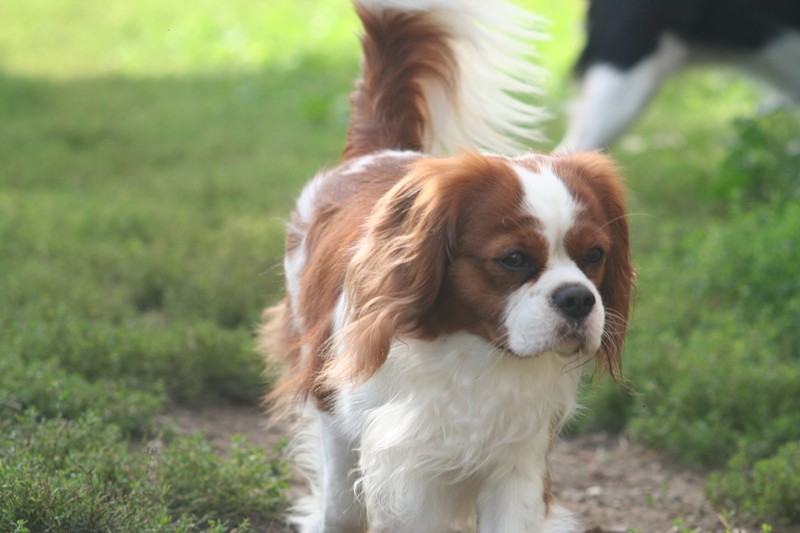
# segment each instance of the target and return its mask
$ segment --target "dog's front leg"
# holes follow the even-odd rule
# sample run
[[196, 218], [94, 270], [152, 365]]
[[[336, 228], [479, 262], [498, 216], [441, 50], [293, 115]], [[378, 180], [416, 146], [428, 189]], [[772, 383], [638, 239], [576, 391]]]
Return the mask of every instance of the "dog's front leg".
[[326, 413], [320, 413], [323, 462], [321, 485], [321, 517], [320, 531], [327, 533], [358, 533], [366, 530], [365, 513], [362, 504], [357, 499], [354, 485], [358, 476], [357, 461], [357, 452], [353, 449], [352, 444], [341, 432], [333, 417]]
[[501, 533], [505, 532], [536, 533], [543, 533], [547, 513], [546, 490], [547, 467], [546, 456], [550, 443], [549, 431], [541, 430], [531, 441], [510, 448], [483, 483], [478, 496], [478, 533]]
[[496, 533], [509, 532], [542, 533], [544, 526], [547, 509], [544, 494], [544, 483], [542, 477], [533, 472], [512, 471], [507, 473], [506, 479], [497, 479], [482, 489], [478, 502], [479, 513], [478, 528], [479, 533]]

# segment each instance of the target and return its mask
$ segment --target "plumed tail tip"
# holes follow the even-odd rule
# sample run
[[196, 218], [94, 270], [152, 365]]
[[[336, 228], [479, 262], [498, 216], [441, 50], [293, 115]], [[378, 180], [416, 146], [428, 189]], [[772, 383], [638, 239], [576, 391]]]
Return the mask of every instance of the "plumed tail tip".
[[[544, 141], [540, 126], [550, 116], [533, 103], [540, 98], [544, 72], [538, 63], [534, 43], [543, 38], [545, 24], [540, 18], [508, 2], [479, 0], [357, 0], [361, 17], [365, 24], [365, 80], [388, 63], [392, 65], [393, 77], [379, 77], [378, 83], [363, 83], [353, 98], [354, 108], [361, 102], [369, 101], [377, 112], [359, 113], [355, 108], [351, 130], [370, 131], [372, 140], [383, 138], [384, 146], [372, 146], [371, 149], [412, 149], [441, 154], [451, 154], [470, 149], [479, 149], [508, 154], [528, 150], [531, 142]], [[406, 16], [422, 19], [440, 32], [441, 42], [437, 45], [418, 38], [419, 27], [403, 29], [389, 24], [387, 28], [398, 33], [391, 38], [396, 50], [400, 50], [400, 42], [407, 46], [401, 55], [392, 56], [391, 46], [378, 56], [367, 49], [371, 42], [386, 37], [371, 35], [366, 18], [395, 17], [399, 20]], [[417, 93], [409, 100], [418, 108], [420, 121], [386, 115], [407, 113], [407, 109], [393, 110], [386, 101], [381, 107], [379, 96], [402, 93], [403, 88], [393, 84], [405, 84]], [[384, 136], [374, 134], [381, 129], [380, 121], [396, 126], [400, 124], [415, 131], [389, 132]], [[398, 135], [403, 135], [407, 146], [398, 145]], [[413, 137], [419, 146], [409, 142]], [[366, 151], [351, 149], [350, 153]]]

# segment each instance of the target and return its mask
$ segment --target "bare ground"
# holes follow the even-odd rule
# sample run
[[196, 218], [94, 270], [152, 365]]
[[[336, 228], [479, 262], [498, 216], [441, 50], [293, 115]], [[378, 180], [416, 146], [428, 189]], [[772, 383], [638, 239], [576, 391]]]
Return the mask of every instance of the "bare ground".
[[[631, 530], [643, 533], [665, 533], [692, 530], [699, 532], [725, 532], [726, 526], [705, 500], [704, 491], [706, 475], [677, 465], [659, 453], [632, 442], [624, 436], [595, 433], [558, 442], [551, 455], [552, 469], [555, 475], [554, 492], [560, 503], [574, 511], [586, 529], [586, 533], [623, 533]], [[175, 408], [165, 415], [162, 421], [180, 433], [204, 432], [214, 445], [222, 449], [229, 447], [231, 435], [238, 434], [248, 437], [251, 443], [271, 448], [283, 435], [266, 427], [265, 418], [255, 407], [213, 405], [197, 409]], [[267, 529], [276, 533], [289, 532], [284, 525], [271, 525]], [[677, 528], [676, 521], [683, 525]]]

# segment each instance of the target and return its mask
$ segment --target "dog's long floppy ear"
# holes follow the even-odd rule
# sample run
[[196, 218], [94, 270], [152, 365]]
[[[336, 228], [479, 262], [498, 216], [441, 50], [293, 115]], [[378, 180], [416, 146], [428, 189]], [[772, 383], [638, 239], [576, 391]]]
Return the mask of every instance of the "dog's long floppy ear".
[[455, 237], [460, 193], [452, 193], [456, 188], [453, 184], [456, 171], [450, 159], [429, 159], [416, 164], [379, 202], [368, 220], [364, 238], [358, 245], [347, 269], [345, 280], [345, 307], [339, 314], [340, 323], [333, 326], [336, 332], [324, 379], [337, 384], [363, 382], [375, 373], [386, 360], [393, 338], [398, 335], [413, 335], [421, 329], [424, 320], [436, 303]]
[[625, 191], [618, 173], [617, 166], [611, 158], [598, 152], [576, 154], [568, 157], [566, 163], [576, 169], [580, 178], [598, 200], [604, 211], [612, 243], [606, 259], [604, 278], [598, 287], [606, 314], [601, 350], [598, 354], [598, 366], [605, 369], [616, 379], [621, 377], [621, 352], [627, 329], [632, 297], [635, 292], [635, 282], [636, 274], [631, 261], [628, 216], [625, 204]]

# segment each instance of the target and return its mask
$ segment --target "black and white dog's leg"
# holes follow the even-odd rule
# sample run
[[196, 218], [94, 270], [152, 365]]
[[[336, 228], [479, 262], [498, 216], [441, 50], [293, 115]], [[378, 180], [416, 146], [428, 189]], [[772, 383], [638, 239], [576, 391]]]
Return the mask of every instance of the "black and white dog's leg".
[[761, 105], [767, 111], [784, 104], [787, 100], [800, 106], [800, 31], [786, 31], [769, 43], [756, 53], [748, 56], [740, 62], [740, 66], [746, 70], [768, 81], [781, 93], [779, 98], [770, 100], [767, 105]]
[[583, 77], [579, 96], [570, 112], [570, 117], [567, 131], [558, 149], [566, 151], [582, 151], [606, 148], [611, 143], [636, 119], [655, 93], [665, 78], [683, 68], [688, 60], [689, 52], [684, 44], [668, 35], [664, 35], [655, 51], [642, 59], [628, 69], [620, 69], [610, 63], [596, 62], [589, 66]]

